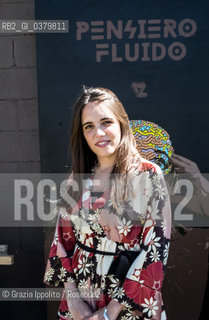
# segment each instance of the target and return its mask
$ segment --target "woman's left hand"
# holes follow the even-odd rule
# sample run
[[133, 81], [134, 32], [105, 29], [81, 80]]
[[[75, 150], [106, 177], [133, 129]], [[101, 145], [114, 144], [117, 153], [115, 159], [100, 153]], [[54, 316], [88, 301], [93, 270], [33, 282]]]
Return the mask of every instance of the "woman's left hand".
[[[106, 305], [107, 311], [107, 315], [109, 319], [110, 320], [116, 320], [119, 314], [123, 308], [123, 306], [121, 304], [114, 300], [111, 300], [107, 306]], [[84, 318], [84, 320], [104, 320], [104, 308], [101, 309], [95, 312], [91, 315]]]
[[122, 236], [119, 232], [118, 226], [120, 226], [120, 221], [117, 215], [109, 212], [107, 209], [102, 209], [100, 213], [99, 220], [100, 225], [101, 225], [108, 239], [109, 239], [116, 242], [121, 242], [122, 238]]
[[104, 320], [104, 308], [101, 309], [95, 312], [91, 315], [84, 318], [84, 320]]

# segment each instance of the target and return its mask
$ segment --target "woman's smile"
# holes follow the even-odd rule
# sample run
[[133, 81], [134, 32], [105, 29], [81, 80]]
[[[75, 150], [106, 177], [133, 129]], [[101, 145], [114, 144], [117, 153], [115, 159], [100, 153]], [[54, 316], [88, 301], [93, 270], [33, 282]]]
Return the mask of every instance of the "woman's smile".
[[102, 140], [98, 142], [95, 144], [95, 145], [100, 148], [104, 148], [108, 146], [110, 142], [110, 140]]

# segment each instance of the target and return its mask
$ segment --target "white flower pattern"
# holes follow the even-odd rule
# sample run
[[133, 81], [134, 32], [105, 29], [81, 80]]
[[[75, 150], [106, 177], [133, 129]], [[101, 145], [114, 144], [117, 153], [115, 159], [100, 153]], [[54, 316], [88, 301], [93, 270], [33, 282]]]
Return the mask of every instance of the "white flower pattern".
[[170, 243], [166, 244], [163, 252], [164, 260], [163, 259], [163, 264], [166, 265], [168, 259], [168, 255]]
[[53, 268], [49, 268], [47, 272], [45, 273], [45, 277], [44, 278], [46, 282], [47, 280], [47, 282], [52, 280], [52, 277], [54, 273], [55, 272]]
[[149, 253], [151, 250], [152, 249], [155, 253], [158, 247], [159, 248], [161, 247], [161, 243], [160, 245], [159, 240], [161, 239], [160, 237], [156, 237], [156, 232], [153, 232], [152, 236], [148, 250]]
[[60, 270], [60, 275], [58, 275], [59, 278], [62, 282], [65, 277], [67, 272], [65, 268], [61, 267]]
[[161, 185], [158, 185], [157, 187], [157, 191], [159, 199], [163, 200], [166, 194], [165, 192], [165, 188]]
[[132, 225], [130, 220], [128, 221], [126, 221], [125, 217], [124, 219], [123, 217], [122, 222], [119, 223], [122, 225], [118, 226], [119, 232], [120, 234], [124, 234], [126, 237], [129, 232], [130, 232], [133, 225]]
[[149, 317], [154, 316], [156, 316], [156, 310], [158, 310], [157, 301], [154, 301], [152, 297], [151, 296], [150, 300], [146, 299], [146, 298], [144, 299], [145, 303], [142, 303], [142, 305], [145, 309], [144, 308], [143, 313], [146, 313], [148, 310], [148, 315]]
[[156, 262], [160, 260], [160, 255], [158, 251], [156, 250], [157, 251], [152, 251], [150, 254], [150, 256], [152, 261]]
[[83, 257], [79, 259], [78, 263], [78, 267], [79, 273], [83, 273], [85, 277], [87, 273], [91, 273], [90, 272], [89, 268], [93, 265], [90, 263], [88, 263], [88, 261], [86, 257], [84, 255]]
[[120, 289], [116, 290], [115, 295], [115, 297], [120, 298], [122, 298], [125, 294], [125, 292], [123, 288], [118, 288]]

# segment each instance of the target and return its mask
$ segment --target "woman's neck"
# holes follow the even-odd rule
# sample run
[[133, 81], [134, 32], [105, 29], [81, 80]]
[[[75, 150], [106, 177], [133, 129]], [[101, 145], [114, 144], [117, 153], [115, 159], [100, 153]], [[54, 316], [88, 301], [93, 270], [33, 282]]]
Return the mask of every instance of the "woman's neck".
[[98, 163], [95, 169], [96, 169], [97, 173], [111, 173], [115, 165], [115, 159], [106, 159], [102, 158], [104, 159], [98, 159]]
[[114, 167], [114, 164], [110, 165], [112, 164], [98, 164], [95, 169], [95, 172], [98, 173], [111, 173]]

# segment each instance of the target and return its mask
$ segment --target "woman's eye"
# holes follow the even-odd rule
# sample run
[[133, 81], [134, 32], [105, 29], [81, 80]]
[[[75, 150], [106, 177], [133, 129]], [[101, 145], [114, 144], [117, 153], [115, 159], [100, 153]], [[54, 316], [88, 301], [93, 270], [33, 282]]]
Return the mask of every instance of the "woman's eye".
[[109, 120], [105, 121], [102, 123], [105, 125], [111, 124], [113, 122]]
[[92, 125], [88, 125], [83, 129], [87, 130], [92, 128], [93, 126]]

